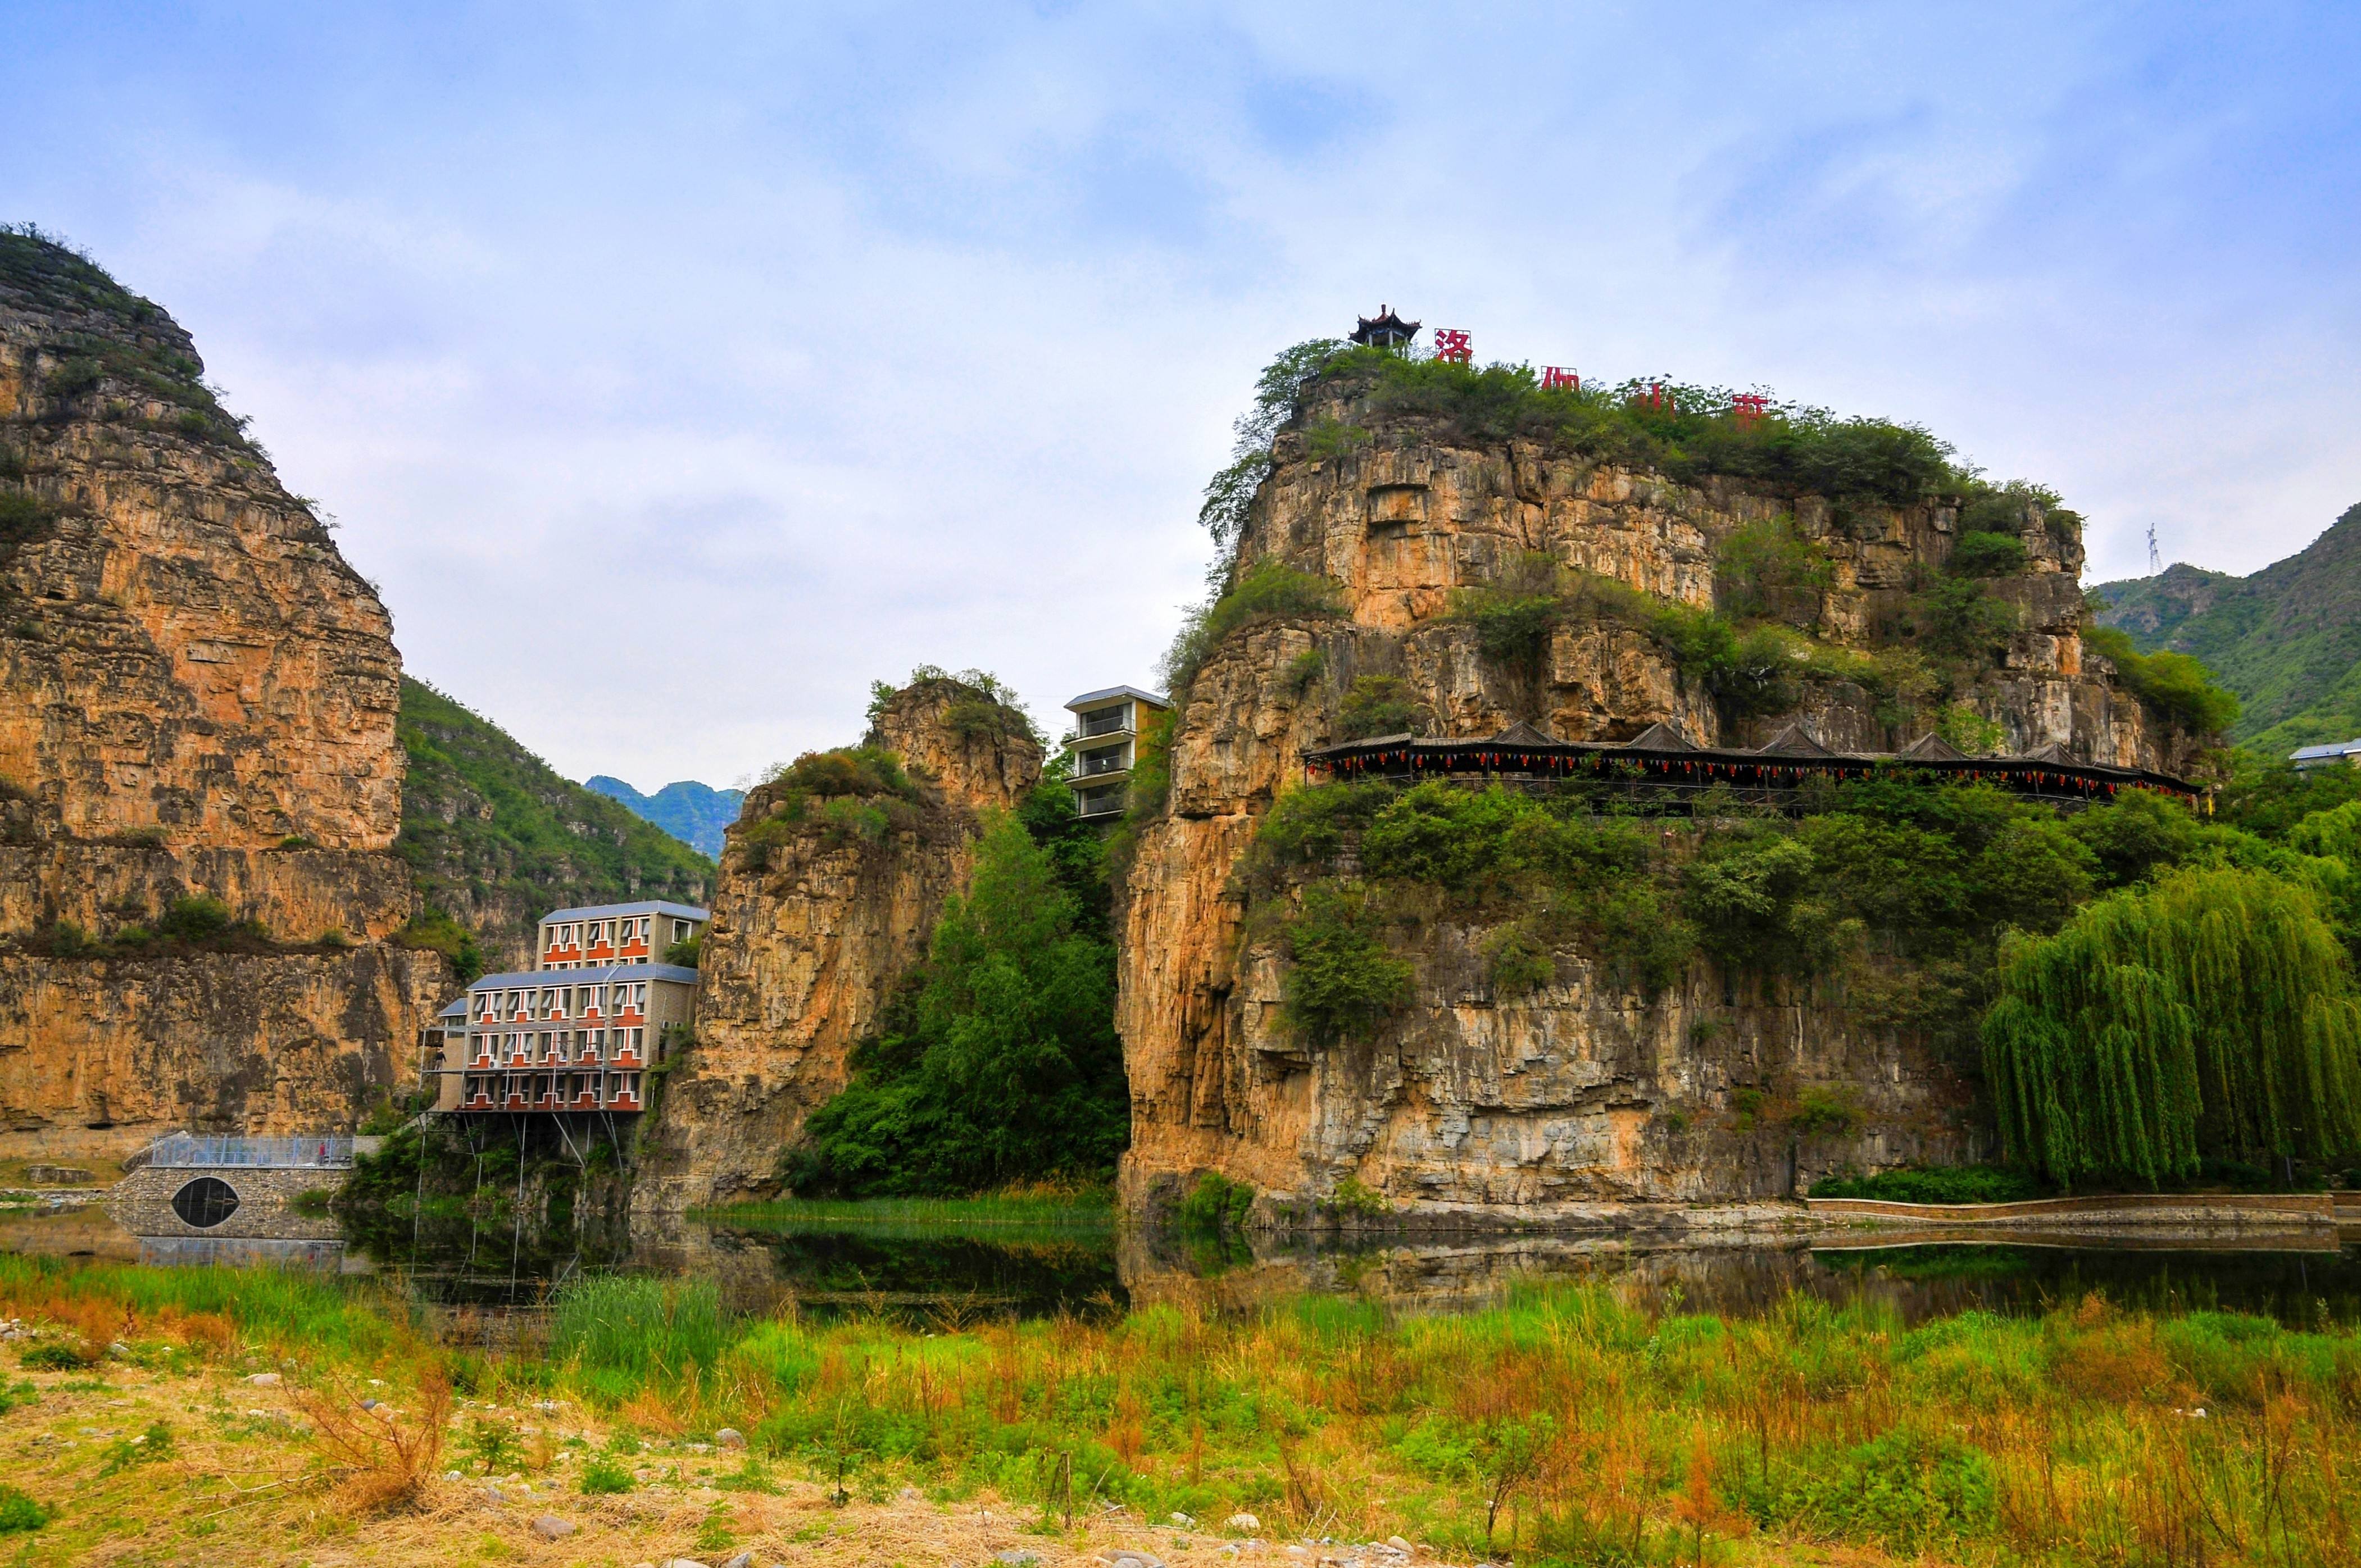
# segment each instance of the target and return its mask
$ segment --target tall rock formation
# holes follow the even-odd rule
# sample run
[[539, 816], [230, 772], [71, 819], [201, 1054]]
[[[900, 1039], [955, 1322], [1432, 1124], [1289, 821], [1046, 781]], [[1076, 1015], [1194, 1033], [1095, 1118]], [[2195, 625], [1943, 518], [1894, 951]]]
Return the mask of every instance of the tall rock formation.
[[911, 787], [903, 793], [830, 776], [804, 763], [751, 791], [729, 837], [702, 955], [695, 1045], [669, 1064], [642, 1137], [634, 1210], [658, 1212], [776, 1191], [780, 1164], [810, 1113], [846, 1085], [853, 1046], [875, 1034], [896, 987], [924, 957], [945, 898], [966, 884], [982, 810], [1013, 807], [1040, 779], [1043, 751], [1021, 716], [955, 679], [924, 679], [895, 694], [876, 710], [863, 745], [893, 753], [906, 770]]
[[[1700, 609], [1715, 606], [1722, 544], [1744, 526], [1785, 517], [1827, 568], [1784, 618], [1839, 649], [1889, 649], [1960, 539], [1956, 503], [1841, 503], [1719, 477], [1689, 484], [1521, 439], [1477, 439], [1451, 420], [1381, 409], [1365, 376], [1317, 381], [1275, 440], [1272, 470], [1244, 520], [1236, 568], [1275, 562], [1340, 586], [1341, 614], [1254, 616], [1216, 646], [1189, 683], [1170, 734], [1169, 800], [1141, 828], [1121, 894], [1119, 1017], [1133, 1096], [1133, 1144], [1123, 1168], [1126, 1200], [1144, 1202], [1210, 1170], [1249, 1183], [1283, 1210], [1376, 1192], [1398, 1210], [1460, 1218], [1541, 1218], [1599, 1202], [1783, 1197], [1823, 1168], [1960, 1158], [1978, 1146], [1970, 1088], [1927, 1047], [1826, 1007], [1806, 988], [1728, 978], [1699, 960], [1681, 984], [1652, 999], [1575, 954], [1560, 954], [1556, 979], [1516, 1002], [1496, 999], [1486, 979], [1486, 928], [1432, 920], [1415, 945], [1415, 1000], [1367, 1041], [1308, 1048], [1279, 1023], [1282, 952], [1268, 922], [1250, 921], [1237, 865], [1275, 796], [1303, 781], [1302, 751], [1340, 739], [1339, 706], [1360, 676], [1384, 676], [1432, 736], [1487, 736], [1528, 720], [1565, 740], [1620, 740], [1664, 720], [1705, 745], [1755, 746], [1792, 722], [1834, 751], [1890, 751], [1933, 725], [1933, 695], [1903, 680], [1881, 692], [1850, 680], [1804, 679], [1799, 704], [1772, 717], [1729, 718], [1647, 630], [1610, 615], [1573, 616], [1554, 627], [1536, 664], [1485, 657], [1477, 627], [1449, 615], [1454, 591], [1530, 577], [1537, 556]], [[2026, 751], [2056, 741], [2079, 758], [2172, 771], [2194, 750], [2131, 699], [2082, 642], [2080, 521], [2029, 504], [2019, 536], [2026, 565], [1989, 587], [2008, 615], [2004, 653], [1946, 700], [1996, 728], [1997, 750]], [[1859, 1130], [1808, 1138], [1746, 1107], [1784, 1102], [1817, 1087], [1858, 1096]]]
[[341, 1126], [414, 1068], [416, 1042], [449, 981], [445, 960], [393, 941], [415, 908], [407, 868], [389, 851], [399, 824], [403, 757], [394, 737], [400, 665], [384, 606], [200, 380], [202, 368], [187, 334], [86, 260], [36, 236], [0, 233], [0, 1114], [11, 1147], [106, 1147], [170, 1126], [268, 1134]]

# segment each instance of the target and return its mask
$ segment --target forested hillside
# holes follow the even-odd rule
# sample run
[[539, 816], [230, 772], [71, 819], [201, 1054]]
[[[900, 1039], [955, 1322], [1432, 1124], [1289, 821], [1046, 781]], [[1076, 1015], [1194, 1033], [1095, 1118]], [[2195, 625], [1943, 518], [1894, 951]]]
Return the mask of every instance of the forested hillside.
[[2241, 700], [2244, 711], [2232, 738], [2266, 752], [2283, 753], [2298, 746], [2361, 736], [2361, 504], [2349, 509], [2303, 552], [2243, 578], [2177, 563], [2158, 576], [2106, 582], [2092, 591], [2108, 605], [2097, 620], [2127, 634], [2141, 652], [2169, 650], [2195, 655]]
[[645, 898], [704, 904], [712, 891], [713, 861], [618, 804], [564, 778], [497, 726], [423, 682], [402, 678], [399, 736], [409, 758], [397, 851], [410, 862], [425, 900], [475, 933], [488, 968], [529, 961], [534, 920], [547, 908]]
[[638, 816], [708, 856], [718, 857], [722, 850], [726, 828], [737, 820], [746, 793], [741, 789], [719, 789], [694, 781], [675, 781], [650, 795], [643, 794], [623, 780], [601, 773], [584, 782], [586, 789], [623, 805]]

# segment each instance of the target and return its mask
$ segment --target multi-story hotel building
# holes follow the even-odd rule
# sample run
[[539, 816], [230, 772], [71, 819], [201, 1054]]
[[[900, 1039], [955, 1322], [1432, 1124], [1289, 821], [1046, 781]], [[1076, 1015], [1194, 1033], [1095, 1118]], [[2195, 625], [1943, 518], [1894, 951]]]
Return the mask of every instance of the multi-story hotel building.
[[705, 909], [660, 902], [557, 910], [540, 921], [537, 970], [483, 976], [442, 1014], [436, 1110], [464, 1113], [578, 1111], [635, 1113], [645, 1106], [643, 1074], [666, 1057], [670, 1036], [686, 1030], [691, 1021], [697, 970], [653, 960], [672, 944], [701, 934], [709, 917]]
[[1141, 730], [1149, 720], [1170, 711], [1167, 698], [1126, 685], [1083, 694], [1064, 706], [1076, 715], [1076, 730], [1066, 745], [1074, 761], [1068, 781], [1078, 815], [1086, 817], [1111, 817], [1124, 812]]

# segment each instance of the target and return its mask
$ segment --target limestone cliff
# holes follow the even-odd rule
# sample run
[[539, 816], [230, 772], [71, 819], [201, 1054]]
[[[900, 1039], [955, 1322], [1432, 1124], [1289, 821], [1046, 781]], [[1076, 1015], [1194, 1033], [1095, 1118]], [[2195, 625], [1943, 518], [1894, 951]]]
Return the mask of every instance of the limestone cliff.
[[[1662, 995], [1642, 995], [1576, 953], [1559, 953], [1554, 981], [1513, 1002], [1494, 997], [1481, 959], [1486, 930], [1431, 922], [1415, 947], [1415, 1000], [1367, 1041], [1317, 1050], [1292, 1039], [1279, 1019], [1283, 962], [1232, 873], [1275, 795], [1303, 781], [1302, 751], [1340, 739], [1339, 707], [1361, 676], [1389, 676], [1427, 734], [1482, 737], [1530, 720], [1565, 739], [1624, 739], [1662, 719], [1703, 743], [1755, 745], [1792, 722], [1837, 751], [1888, 751], [1932, 728], [1938, 704], [1977, 714], [2007, 751], [2058, 742], [2080, 758], [2170, 770], [2186, 767], [2195, 747], [2131, 700], [2082, 642], [2079, 520], [2030, 503], [2022, 517], [2023, 567], [1990, 584], [2009, 624], [1993, 633], [1997, 655], [1948, 671], [1949, 691], [1905, 658], [1885, 690], [1841, 678], [1802, 679], [1784, 712], [1730, 715], [1648, 631], [1606, 614], [1564, 620], [1531, 664], [1485, 656], [1476, 627], [1450, 615], [1454, 591], [1503, 584], [1541, 557], [1700, 609], [1716, 605], [1725, 543], [1746, 526], [1785, 518], [1825, 570], [1782, 614], [1826, 648], [1893, 652], [1960, 537], [1956, 499], [1881, 505], [1706, 476], [1689, 484], [1526, 440], [1475, 440], [1450, 422], [1385, 411], [1350, 377], [1314, 383], [1274, 443], [1272, 469], [1242, 522], [1237, 571], [1274, 561], [1338, 586], [1341, 614], [1255, 617], [1226, 636], [1189, 680], [1170, 733], [1169, 800], [1141, 828], [1121, 894], [1119, 1011], [1133, 1096], [1133, 1145], [1123, 1169], [1126, 1199], [1140, 1202], [1208, 1169], [1252, 1183], [1268, 1212], [1304, 1212], [1356, 1182], [1407, 1214], [1455, 1219], [1548, 1218], [1599, 1203], [1784, 1196], [1825, 1169], [1959, 1158], [1978, 1150], [1971, 1087], [1908, 1035], [1866, 1027], [1798, 987], [1722, 975], [1701, 960]], [[1858, 1099], [1855, 1130], [1800, 1136], [1778, 1110], [1831, 1085]]]
[[1043, 752], [1020, 718], [956, 680], [925, 679], [897, 693], [878, 709], [863, 745], [892, 752], [907, 769], [908, 787], [833, 779], [811, 759], [749, 793], [725, 850], [702, 958], [695, 1045], [669, 1065], [643, 1135], [634, 1209], [658, 1212], [775, 1191], [780, 1161], [810, 1112], [845, 1086], [852, 1047], [875, 1032], [896, 986], [924, 956], [944, 899], [966, 882], [981, 809], [1012, 806], [1039, 780]]
[[[407, 869], [389, 852], [399, 821], [402, 762], [393, 731], [400, 669], [386, 610], [305, 503], [291, 496], [207, 388], [187, 334], [84, 259], [35, 236], [0, 234], [0, 1119], [18, 1143], [110, 1124], [126, 1139], [170, 1125], [268, 1133], [344, 1124], [414, 1067], [413, 1047], [449, 979], [443, 959], [393, 942], [415, 907]], [[198, 912], [177, 940], [155, 938], [177, 908]]]

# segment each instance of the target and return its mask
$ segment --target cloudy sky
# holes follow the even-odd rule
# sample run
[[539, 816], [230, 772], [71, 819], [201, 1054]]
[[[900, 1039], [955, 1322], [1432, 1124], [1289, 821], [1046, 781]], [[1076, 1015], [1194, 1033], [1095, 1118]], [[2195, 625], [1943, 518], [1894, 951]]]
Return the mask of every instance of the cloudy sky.
[[175, 5], [4, 0], [0, 216], [63, 234], [181, 320], [294, 488], [335, 512], [347, 554], [384, 589], [408, 667], [504, 725], [568, 774], [736, 782], [770, 762], [857, 736], [869, 682], [927, 662], [998, 671], [1054, 729], [1069, 695], [1151, 674], [1209, 556], [1193, 513], [1256, 370], [1282, 345], [1342, 331], [1380, 303], [1471, 331], [1479, 357], [1570, 364], [1597, 378], [1661, 371], [1927, 423], [1996, 477], [2038, 477], [2088, 514], [2092, 581], [2141, 571], [2151, 524], [2168, 557], [2243, 573], [2297, 549], [2361, 496], [2361, 6], [1969, 5]]

